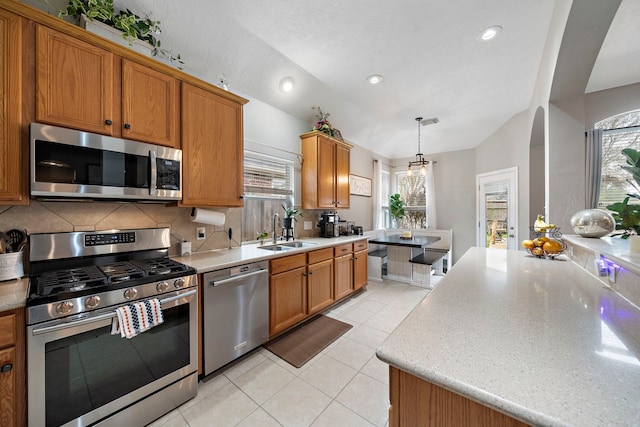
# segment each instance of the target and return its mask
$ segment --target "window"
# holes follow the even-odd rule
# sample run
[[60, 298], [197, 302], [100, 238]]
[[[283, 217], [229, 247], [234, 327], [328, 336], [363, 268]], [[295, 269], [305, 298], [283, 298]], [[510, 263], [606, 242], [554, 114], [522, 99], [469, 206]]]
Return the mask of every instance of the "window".
[[[637, 193], [630, 183], [631, 175], [619, 166], [626, 164], [626, 159], [621, 153], [621, 149], [628, 148], [640, 150], [640, 109], [608, 118], [595, 124], [596, 128], [603, 129], [602, 152], [602, 171], [598, 207], [605, 207], [610, 204], [621, 201], [625, 198], [627, 193]], [[631, 199], [629, 203], [633, 203], [636, 199]]]
[[284, 214], [281, 205], [293, 206], [293, 162], [286, 160], [249, 151], [245, 151], [244, 164], [244, 205], [242, 223], [242, 241], [255, 241], [258, 234], [265, 232], [271, 233], [274, 213]]
[[405, 216], [398, 226], [400, 228], [422, 229], [426, 228], [426, 178], [424, 175], [417, 173], [410, 176], [405, 172], [396, 172], [397, 192], [401, 195], [401, 199], [404, 203]]

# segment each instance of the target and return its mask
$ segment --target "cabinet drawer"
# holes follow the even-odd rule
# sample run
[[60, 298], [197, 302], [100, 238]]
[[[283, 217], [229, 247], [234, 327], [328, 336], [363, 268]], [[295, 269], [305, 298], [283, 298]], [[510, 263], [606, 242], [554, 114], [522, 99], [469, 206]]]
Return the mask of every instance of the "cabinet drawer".
[[333, 248], [327, 248], [318, 250], [308, 252], [308, 264], [312, 264], [316, 263], [333, 258], [334, 254], [333, 253]]
[[9, 315], [1, 316], [0, 319], [0, 348], [2, 348], [14, 345], [16, 340], [15, 332], [16, 330], [16, 317], [14, 313]]
[[358, 241], [354, 243], [353, 244], [353, 248], [354, 252], [355, 252], [368, 249], [368, 242], [365, 240], [361, 240], [363, 241]]
[[306, 265], [306, 256], [305, 252], [300, 254], [294, 255], [275, 259], [270, 261], [270, 273], [271, 275], [290, 270], [295, 268], [302, 267]]
[[340, 256], [348, 254], [353, 252], [352, 246], [351, 242], [347, 244], [339, 245], [334, 247], [334, 256]]

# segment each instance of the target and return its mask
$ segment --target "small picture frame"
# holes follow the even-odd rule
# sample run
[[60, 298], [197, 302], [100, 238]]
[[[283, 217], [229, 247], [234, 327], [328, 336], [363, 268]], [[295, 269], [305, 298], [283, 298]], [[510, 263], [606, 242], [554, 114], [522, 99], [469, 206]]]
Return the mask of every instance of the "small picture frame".
[[350, 178], [350, 194], [355, 195], [370, 197], [372, 196], [372, 179], [351, 174], [349, 178]]
[[342, 141], [343, 141], [343, 138], [341, 132], [337, 129], [333, 128], [335, 129], [332, 129], [333, 135], [333, 137]]

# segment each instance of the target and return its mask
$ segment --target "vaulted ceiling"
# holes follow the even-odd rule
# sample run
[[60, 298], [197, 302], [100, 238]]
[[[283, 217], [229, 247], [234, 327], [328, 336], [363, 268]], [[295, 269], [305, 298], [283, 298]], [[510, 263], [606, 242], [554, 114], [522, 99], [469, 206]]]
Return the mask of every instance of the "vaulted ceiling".
[[[345, 0], [309, 1], [191, 0], [187, 3], [168, 0], [115, 0], [116, 8], [128, 8], [141, 15], [150, 12], [152, 18], [161, 21], [163, 46], [181, 54], [187, 71], [216, 84], [223, 75], [231, 90], [263, 101], [308, 122], [310, 130], [314, 120], [313, 106], [319, 105], [346, 140], [393, 159], [414, 156], [417, 146], [417, 125], [414, 117], [439, 118], [439, 123], [421, 128], [423, 153], [427, 154], [475, 147], [513, 116], [529, 107], [555, 0], [491, 0], [413, 0], [383, 1]], [[633, 18], [640, 15], [640, 0], [623, 0], [588, 86], [588, 90], [600, 90], [638, 81], [640, 74], [639, 27]], [[478, 41], [478, 34], [494, 24], [504, 28], [498, 37], [489, 42]], [[295, 85], [291, 93], [280, 92], [279, 83], [284, 77], [291, 77]], [[365, 79], [372, 74], [382, 74], [383, 82], [372, 87]]]

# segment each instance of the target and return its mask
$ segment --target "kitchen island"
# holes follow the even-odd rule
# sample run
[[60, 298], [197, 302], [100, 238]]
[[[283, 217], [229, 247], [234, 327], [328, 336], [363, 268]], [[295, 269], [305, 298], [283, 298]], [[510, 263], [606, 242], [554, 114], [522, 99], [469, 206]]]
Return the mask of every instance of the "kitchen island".
[[[552, 261], [533, 257], [524, 252], [471, 248], [439, 284], [395, 330], [377, 351], [377, 357], [391, 366], [391, 397], [390, 426], [409, 425], [441, 425], [439, 417], [457, 414], [478, 420], [474, 405], [495, 412], [487, 418], [487, 425], [520, 425], [518, 421], [532, 425], [569, 426], [640, 425], [640, 310], [575, 264], [562, 257]], [[505, 413], [505, 420], [494, 422]]]

